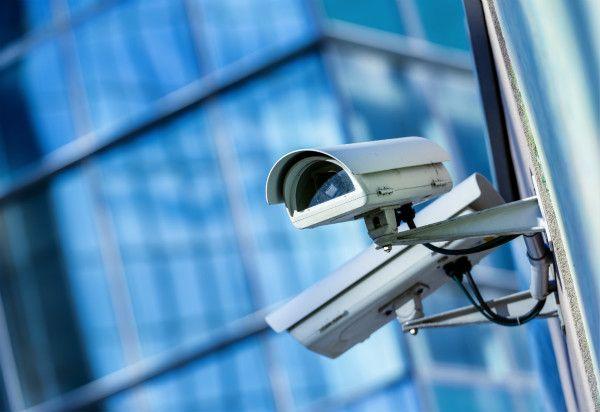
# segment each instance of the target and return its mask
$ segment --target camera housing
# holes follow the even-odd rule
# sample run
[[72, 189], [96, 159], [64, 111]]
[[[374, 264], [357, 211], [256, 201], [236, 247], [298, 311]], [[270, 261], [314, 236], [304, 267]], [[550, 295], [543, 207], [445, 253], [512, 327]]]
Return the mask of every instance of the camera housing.
[[447, 192], [452, 189], [452, 181], [447, 170], [442, 162], [449, 160], [449, 154], [434, 142], [420, 137], [406, 137], [392, 139], [341, 145], [323, 149], [309, 149], [293, 151], [280, 158], [271, 169], [266, 183], [266, 199], [269, 204], [285, 203], [290, 218], [294, 226], [300, 229], [364, 218], [371, 237], [375, 238], [395, 231], [397, 227], [394, 211], [398, 207], [408, 203], [416, 204]]
[[[384, 253], [372, 245], [325, 278], [289, 301], [266, 318], [268, 324], [277, 332], [287, 331], [304, 346], [313, 351], [334, 359], [365, 339], [374, 332], [397, 317], [403, 322], [419, 316], [420, 301], [435, 291], [450, 279], [444, 272], [443, 266], [459, 258], [439, 255], [420, 245], [394, 247], [390, 253]], [[418, 225], [424, 225], [500, 205], [505, 202], [483, 176], [474, 174], [420, 211], [415, 220]], [[449, 247], [470, 247], [480, 243], [482, 239], [468, 238], [448, 242]], [[492, 251], [488, 250], [468, 256], [474, 265]], [[406, 230], [406, 224], [399, 229]]]

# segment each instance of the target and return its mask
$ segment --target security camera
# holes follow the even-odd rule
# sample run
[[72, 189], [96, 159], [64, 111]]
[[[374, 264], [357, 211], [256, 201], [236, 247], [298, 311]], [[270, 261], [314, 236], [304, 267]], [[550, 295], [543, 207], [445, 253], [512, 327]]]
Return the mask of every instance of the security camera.
[[348, 144], [322, 149], [297, 150], [287, 154], [277, 161], [269, 173], [266, 188], [266, 197], [269, 204], [285, 203], [290, 218], [295, 227], [303, 229], [361, 218], [365, 220], [370, 236], [374, 239], [395, 233], [397, 229], [395, 210], [404, 204], [416, 204], [447, 192], [452, 189], [452, 181], [447, 170], [442, 162], [449, 160], [449, 154], [434, 142], [418, 137], [407, 137], [379, 141]]
[[[334, 359], [365, 339], [392, 319], [398, 318], [403, 322], [422, 315], [421, 301], [450, 279], [444, 272], [444, 266], [461, 257], [440, 256], [421, 245], [407, 245], [395, 247], [390, 253], [382, 253], [374, 244], [321, 281], [292, 299], [267, 317], [268, 324], [277, 332], [287, 331], [303, 345], [311, 350]], [[403, 202], [423, 199], [449, 187], [450, 181], [441, 163], [446, 153], [423, 138], [389, 140], [384, 146], [360, 144], [347, 151], [339, 149], [319, 152], [311, 151], [295, 152], [283, 158], [271, 172], [268, 197], [275, 202], [291, 195], [286, 201], [291, 216], [296, 225], [316, 225], [356, 216], [371, 210]], [[488, 181], [476, 173], [420, 211], [415, 220], [420, 226], [500, 205], [504, 202]], [[389, 185], [394, 197], [393, 201], [381, 201], [372, 188], [379, 185]], [[418, 163], [409, 166], [410, 155], [405, 158], [406, 150], [412, 156], [424, 148], [431, 148], [426, 156], [421, 156]], [[448, 242], [450, 246], [469, 247], [477, 243], [477, 239], [470, 238]], [[474, 265], [490, 251], [469, 255]], [[335, 190], [345, 191], [344, 195], [326, 194], [330, 184], [335, 184]], [[345, 201], [338, 199], [358, 189], [359, 193]], [[442, 182], [442, 186], [427, 181], [434, 176], [435, 182]], [[400, 184], [392, 183], [392, 177], [399, 177]], [[367, 159], [360, 160], [362, 155], [368, 153]], [[351, 206], [352, 199], [359, 199]]]

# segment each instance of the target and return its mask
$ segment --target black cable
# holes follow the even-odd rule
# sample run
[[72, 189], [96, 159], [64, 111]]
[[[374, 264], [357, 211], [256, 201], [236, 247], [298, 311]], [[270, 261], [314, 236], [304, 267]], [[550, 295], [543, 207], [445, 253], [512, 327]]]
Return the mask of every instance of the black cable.
[[468, 270], [465, 274], [479, 304], [479, 307], [491, 317], [493, 322], [507, 326], [518, 326], [523, 324], [536, 317], [542, 310], [545, 304], [545, 298], [538, 301], [530, 311], [520, 316], [512, 318], [513, 317], [506, 317], [499, 315], [492, 310], [482, 296], [469, 271]]
[[[519, 326], [529, 321], [539, 315], [545, 304], [545, 299], [538, 301], [531, 310], [523, 315], [516, 317], [505, 317], [498, 314], [493, 311], [482, 296], [470, 273], [471, 265], [467, 257], [463, 257], [453, 262], [448, 263], [444, 267], [445, 273], [454, 280], [474, 307], [487, 319], [494, 323], [506, 326]], [[463, 275], [466, 275], [469, 284], [475, 296], [474, 298], [462, 282]]]
[[488, 320], [493, 321], [493, 320], [476, 302], [459, 278], [455, 276], [451, 277], [457, 284], [461, 289], [470, 302], [482, 315], [488, 319]]
[[[461, 249], [448, 249], [435, 246], [429, 243], [423, 243], [423, 246], [436, 253], [452, 256], [458, 256], [482, 252], [500, 246], [513, 240], [521, 235], [510, 235], [508, 236], [500, 236], [479, 245], [473, 247]], [[406, 222], [410, 229], [416, 229], [416, 226], [414, 222], [415, 212], [411, 204], [401, 206], [397, 211], [397, 219]]]
[[[516, 326], [524, 324], [539, 315], [545, 304], [545, 298], [538, 301], [531, 310], [523, 315], [516, 317], [504, 317], [494, 312], [489, 306], [481, 294], [471, 275], [470, 271], [472, 267], [467, 257], [463, 256], [455, 261], [449, 263], [444, 266], [447, 275], [454, 279], [457, 284], [471, 303], [484, 317], [492, 322], [505, 326]], [[446, 255], [457, 256], [482, 252], [502, 245], [518, 237], [520, 235], [511, 235], [509, 236], [500, 236], [482, 244], [470, 248], [460, 249], [447, 249], [438, 247], [428, 243], [422, 244], [433, 252]], [[406, 204], [396, 210], [396, 217], [398, 222], [405, 221], [410, 229], [415, 229], [416, 226], [414, 222], [415, 212], [411, 204]], [[466, 275], [469, 285], [474, 295], [474, 298], [462, 282], [463, 275]]]
[[503, 236], [495, 238], [489, 241], [476, 246], [470, 248], [458, 249], [451, 249], [441, 248], [433, 245], [429, 243], [425, 243], [422, 245], [434, 252], [445, 255], [452, 256], [458, 256], [477, 253], [492, 249], [502, 245], [511, 241], [520, 235], [512, 235], [510, 236]]

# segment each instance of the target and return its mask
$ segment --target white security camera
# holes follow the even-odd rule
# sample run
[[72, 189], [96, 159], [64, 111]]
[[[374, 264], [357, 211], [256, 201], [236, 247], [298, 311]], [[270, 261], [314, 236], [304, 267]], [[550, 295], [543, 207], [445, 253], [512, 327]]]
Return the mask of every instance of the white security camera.
[[310, 149], [294, 151], [285, 155], [275, 163], [268, 176], [266, 188], [266, 197], [269, 204], [285, 203], [290, 218], [295, 227], [303, 229], [355, 219], [364, 218], [370, 235], [373, 239], [395, 233], [397, 228], [395, 209], [406, 204], [415, 204], [447, 192], [452, 189], [452, 180], [442, 162], [449, 160], [449, 154], [434, 142], [418, 137], [408, 137], [343, 145], [323, 149]]
[[[321, 281], [294, 298], [266, 318], [268, 324], [277, 332], [287, 331], [302, 344], [311, 350], [332, 358], [339, 356], [396, 317], [403, 322], [422, 316], [421, 299], [432, 293], [451, 278], [444, 273], [444, 266], [460, 258], [444, 256], [432, 252], [422, 245], [398, 246], [390, 253], [382, 253], [373, 245]], [[421, 172], [426, 183], [431, 171], [440, 171], [445, 189], [450, 183], [444, 168], [439, 163], [446, 154], [433, 144], [427, 159], [421, 156], [420, 165], [403, 167], [401, 148], [411, 149], [427, 147], [423, 139], [413, 139], [405, 147], [399, 138], [389, 143], [386, 150], [363, 151], [381, 155], [381, 161], [375, 161], [376, 155], [364, 165], [371, 164], [371, 169], [363, 168], [354, 161], [353, 152], [326, 151], [320, 155], [320, 160], [309, 160], [326, 171], [343, 171], [355, 188], [368, 193], [358, 207], [343, 207], [344, 203], [335, 202], [330, 206], [340, 212], [315, 211], [305, 218], [314, 224], [326, 222], [351, 216], [358, 210], [368, 210], [397, 202], [415, 201], [436, 193], [440, 186], [431, 185], [422, 191], [414, 191], [406, 186], [401, 177], [409, 175], [419, 181]], [[473, 175], [449, 192], [421, 210], [415, 220], [420, 226], [500, 205], [505, 202], [482, 175]], [[411, 194], [394, 195], [395, 200], [389, 203], [379, 201], [377, 195], [372, 196], [372, 181], [363, 174], [366, 170], [382, 176], [380, 182], [386, 179], [386, 171], [393, 170], [390, 175], [400, 177], [400, 185], [389, 183], [396, 190]], [[301, 160], [319, 158], [314, 152], [296, 152], [277, 163], [272, 179], [286, 180], [295, 166], [310, 167]], [[311, 187], [312, 193], [299, 193], [303, 201], [317, 195], [317, 189], [327, 191], [327, 184], [321, 183]], [[449, 242], [451, 246], [470, 247], [477, 243], [477, 239], [469, 238]], [[276, 190], [280, 185], [272, 181], [271, 201], [281, 199], [281, 193]], [[289, 207], [291, 217], [301, 223], [303, 215], [297, 215], [296, 204], [292, 202]], [[475, 264], [490, 250], [470, 255], [471, 262]], [[302, 178], [302, 171], [295, 171], [290, 184], [297, 185], [297, 177]], [[418, 168], [415, 174], [404, 172], [412, 167]], [[326, 166], [331, 160], [339, 169]], [[376, 164], [380, 171], [372, 171]], [[288, 188], [302, 192], [301, 188]], [[325, 200], [323, 205], [333, 201]]]

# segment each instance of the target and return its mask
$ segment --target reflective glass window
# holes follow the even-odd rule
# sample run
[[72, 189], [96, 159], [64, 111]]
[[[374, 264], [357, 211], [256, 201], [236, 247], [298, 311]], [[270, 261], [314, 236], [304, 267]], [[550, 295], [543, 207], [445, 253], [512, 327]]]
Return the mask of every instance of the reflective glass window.
[[142, 385], [137, 394], [137, 403], [132, 403], [136, 394], [134, 389], [106, 400], [103, 405], [109, 410], [120, 411], [133, 407], [137, 410], [147, 408], [154, 412], [189, 411], [209, 411], [222, 412], [239, 411], [264, 412], [276, 410], [267, 368], [262, 350], [263, 344], [260, 339], [252, 338], [179, 369], [174, 370]]
[[252, 307], [232, 225], [225, 187], [212, 141], [202, 111], [195, 111], [102, 158], [100, 163], [103, 195], [113, 221], [124, 272], [127, 278], [143, 352], [151, 354], [194, 337], [198, 337], [250, 312]]
[[0, 2], [0, 48], [18, 40], [22, 36], [27, 34], [31, 31], [42, 26], [47, 25], [52, 21], [52, 8], [50, 0], [7, 0]]
[[399, 12], [396, 0], [373, 0], [368, 2], [357, 0], [348, 1], [346, 0], [322, 0], [322, 9], [327, 17], [336, 21], [341, 21], [384, 31], [401, 34], [405, 32], [405, 24]]
[[209, 57], [211, 68], [219, 68], [237, 61], [244, 57], [262, 50], [288, 45], [300, 39], [313, 29], [308, 19], [308, 5], [300, 0], [291, 0], [285, 1], [271, 0], [194, 0], [190, 2], [189, 11], [198, 40], [203, 48], [202, 52]]
[[400, 408], [404, 411], [414, 411], [425, 410], [417, 396], [417, 389], [413, 380], [409, 374], [391, 383], [383, 383], [374, 385], [366, 388], [356, 396], [336, 398], [332, 399], [329, 403], [325, 403], [327, 410], [339, 412], [360, 412], [381, 411], [395, 411]]
[[2, 140], [0, 144], [0, 171], [6, 181], [10, 180], [10, 176], [35, 162], [45, 155], [71, 141], [74, 136], [68, 93], [63, 65], [60, 59], [60, 50], [57, 43], [44, 43], [35, 48], [22, 59], [17, 61], [0, 72], [0, 136]]
[[164, 0], [150, 1], [133, 0], [121, 3], [78, 26], [72, 31], [87, 103], [94, 128], [103, 128], [135, 115], [155, 100], [191, 82], [202, 72], [203, 62], [197, 58], [185, 10], [181, 2]]
[[29, 406], [79, 386], [123, 366], [123, 359], [105, 276], [89, 191], [80, 173], [65, 175], [40, 190], [5, 207], [1, 213], [2, 252], [0, 259], [2, 276], [0, 288], [12, 343], [12, 348], [25, 402]]
[[[92, 10], [99, 5], [98, 9], [103, 9], [103, 3], [108, 4], [102, 0], [67, 0], [68, 8], [71, 15], [77, 15], [78, 13], [85, 12]], [[64, 6], [65, 2], [62, 3]]]
[[407, 0], [414, 4], [417, 9], [422, 29], [421, 35], [427, 40], [445, 47], [467, 50], [470, 49], [462, 0], [430, 0], [426, 1], [414, 0]]
[[490, 389], [462, 387], [457, 385], [437, 385], [434, 390], [437, 407], [440, 411], [454, 411], [475, 412], [483, 410], [494, 412], [501, 412], [510, 410], [514, 410], [515, 407], [508, 392], [495, 389]]

